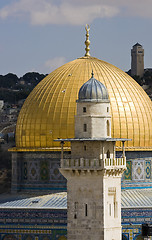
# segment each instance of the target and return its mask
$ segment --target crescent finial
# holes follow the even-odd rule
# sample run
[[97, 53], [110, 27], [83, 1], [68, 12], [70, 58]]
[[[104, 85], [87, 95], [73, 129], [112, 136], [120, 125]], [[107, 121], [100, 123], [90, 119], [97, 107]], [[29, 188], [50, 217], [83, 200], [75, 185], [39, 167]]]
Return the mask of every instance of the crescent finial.
[[90, 29], [89, 23], [88, 25], [87, 23], [85, 28], [87, 33], [89, 33]]

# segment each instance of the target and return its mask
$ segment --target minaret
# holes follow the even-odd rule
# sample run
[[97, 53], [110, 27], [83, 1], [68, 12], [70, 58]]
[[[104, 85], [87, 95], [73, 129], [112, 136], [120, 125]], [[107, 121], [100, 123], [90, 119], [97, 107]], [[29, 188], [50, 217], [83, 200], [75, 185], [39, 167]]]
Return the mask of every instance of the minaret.
[[138, 43], [136, 43], [131, 50], [131, 76], [136, 76], [134, 75], [142, 77], [144, 73], [144, 50], [142, 46], [143, 45], [141, 45]]
[[[68, 235], [68, 240], [121, 240], [121, 178], [122, 174], [126, 168], [126, 162], [124, 148], [124, 142], [128, 139], [117, 139], [111, 138], [111, 126], [110, 103], [106, 87], [100, 82], [95, 79], [92, 71], [92, 77], [80, 88], [77, 103], [77, 113], [75, 119], [75, 139], [59, 139], [56, 141], [61, 141], [62, 149], [61, 166], [60, 171], [67, 180], [67, 209], [68, 223], [67, 227]], [[71, 141], [71, 159], [64, 159], [63, 152], [63, 147], [64, 141]], [[123, 141], [123, 158], [115, 158], [115, 145], [116, 141]]]

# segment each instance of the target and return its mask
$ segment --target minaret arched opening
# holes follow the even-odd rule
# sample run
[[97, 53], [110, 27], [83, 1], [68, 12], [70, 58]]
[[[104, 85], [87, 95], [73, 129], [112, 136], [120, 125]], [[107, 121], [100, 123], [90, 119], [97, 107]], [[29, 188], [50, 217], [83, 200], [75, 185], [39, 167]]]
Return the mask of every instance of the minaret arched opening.
[[110, 136], [110, 124], [108, 119], [106, 123], [107, 129], [107, 136]]
[[110, 151], [108, 149], [106, 156], [107, 154], [107, 158], [110, 158]]

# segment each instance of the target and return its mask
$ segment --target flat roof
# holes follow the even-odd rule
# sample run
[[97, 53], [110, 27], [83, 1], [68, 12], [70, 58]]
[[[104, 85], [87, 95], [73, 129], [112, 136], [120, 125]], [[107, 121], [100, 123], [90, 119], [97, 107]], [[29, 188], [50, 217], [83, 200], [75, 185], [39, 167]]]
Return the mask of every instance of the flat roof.
[[67, 141], [65, 142], [80, 141], [114, 141], [112, 142], [121, 141], [132, 141], [132, 139], [122, 138], [69, 138], [65, 139], [55, 139], [54, 141], [58, 142], [62, 142]]
[[[43, 195], [39, 195], [34, 197], [28, 196], [22, 196], [24, 195], [17, 194], [13, 196], [11, 194], [0, 198], [0, 209], [57, 209], [55, 210], [61, 209], [66, 210], [67, 208], [67, 192], [63, 192], [59, 193]], [[149, 189], [132, 189], [122, 190], [121, 193], [121, 208], [152, 208], [152, 188], [147, 188]]]

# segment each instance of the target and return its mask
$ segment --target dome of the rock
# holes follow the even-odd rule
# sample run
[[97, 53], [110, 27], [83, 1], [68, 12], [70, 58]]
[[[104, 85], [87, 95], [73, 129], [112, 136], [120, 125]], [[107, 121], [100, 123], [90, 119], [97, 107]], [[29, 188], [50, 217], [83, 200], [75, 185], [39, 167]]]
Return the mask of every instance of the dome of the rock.
[[[59, 143], [53, 141], [54, 139], [61, 138], [74, 138], [74, 118], [76, 110], [76, 101], [80, 87], [88, 80], [93, 69], [94, 73], [94, 77], [104, 84], [108, 91], [110, 101], [112, 120], [112, 130], [111, 128], [112, 137], [117, 138], [128, 138], [133, 139], [125, 145], [129, 150], [152, 150], [152, 104], [150, 99], [139, 84], [127, 74], [118, 68], [108, 63], [93, 57], [88, 56], [79, 58], [60, 67], [51, 73], [40, 82], [29, 95], [22, 108], [19, 115], [16, 128], [16, 150], [30, 150], [38, 151], [38, 149], [45, 150], [54, 150], [59, 147]], [[67, 143], [63, 146], [68, 146]]]
[[[19, 114], [16, 129], [16, 147], [10, 149], [12, 157], [12, 171], [11, 192], [3, 195], [0, 202], [1, 214], [0, 226], [1, 230], [0, 238], [7, 239], [49, 239], [56, 240], [67, 239], [67, 183], [62, 173], [64, 165], [66, 172], [72, 169], [67, 176], [75, 178], [79, 185], [76, 192], [78, 199], [70, 198], [71, 204], [78, 200], [85, 203], [84, 210], [89, 209], [95, 217], [98, 207], [98, 199], [94, 202], [86, 201], [88, 196], [92, 197], [92, 190], [103, 196], [99, 191], [103, 184], [106, 190], [103, 195], [109, 195], [110, 206], [115, 206], [109, 219], [115, 218], [115, 212], [121, 196], [121, 219], [116, 212], [116, 221], [121, 220], [122, 228], [122, 239], [142, 239], [141, 232], [143, 220], [148, 223], [151, 217], [152, 203], [152, 104], [150, 99], [143, 89], [127, 74], [118, 68], [106, 62], [90, 56], [89, 25], [86, 25], [85, 57], [79, 58], [64, 65], [52, 72], [35, 87], [26, 100]], [[78, 106], [77, 117], [85, 118], [88, 122], [81, 120], [76, 129], [86, 133], [94, 126], [94, 130], [98, 132], [99, 128], [106, 130], [108, 138], [78, 138], [74, 134], [76, 106]], [[122, 176], [121, 185], [122, 193], [116, 189]], [[110, 125], [106, 118], [111, 118], [111, 139], [109, 135]], [[115, 141], [122, 141], [122, 148], [118, 144], [115, 150]], [[72, 154], [70, 147], [66, 142], [72, 140]], [[115, 188], [113, 184], [113, 176], [117, 182]], [[101, 185], [97, 184], [96, 178], [100, 178]], [[101, 211], [99, 215], [103, 216], [103, 208], [99, 206]], [[89, 119], [87, 117], [95, 119], [94, 123]], [[92, 69], [94, 74], [90, 80]], [[82, 188], [83, 182], [88, 184]], [[88, 175], [89, 183], [85, 180]], [[94, 118], [100, 118], [99, 122]], [[90, 112], [90, 105], [93, 111]], [[94, 111], [99, 108], [99, 112]], [[125, 167], [126, 171], [122, 174]], [[89, 121], [93, 123], [88, 125]], [[124, 141], [129, 139], [133, 141]]]

